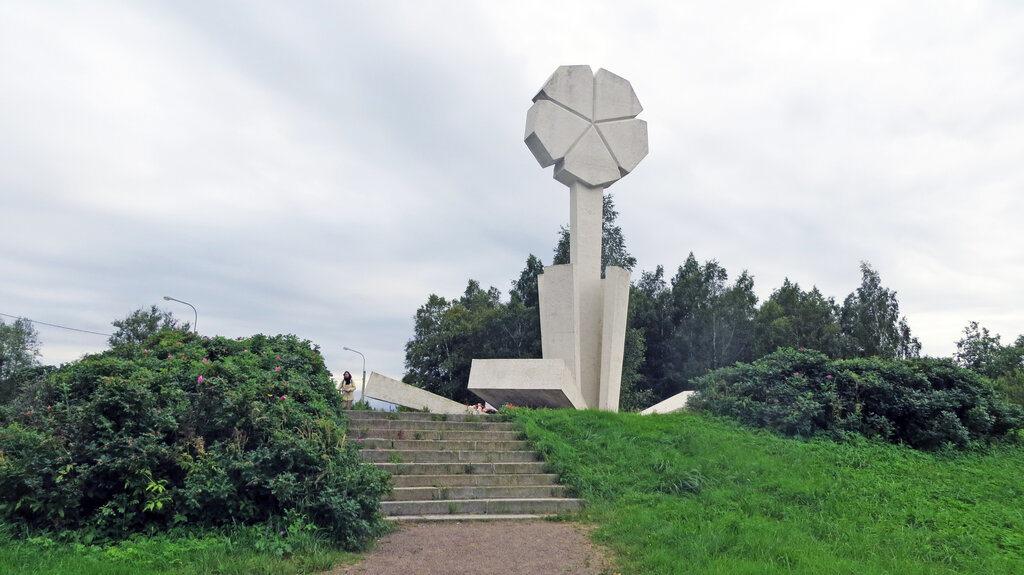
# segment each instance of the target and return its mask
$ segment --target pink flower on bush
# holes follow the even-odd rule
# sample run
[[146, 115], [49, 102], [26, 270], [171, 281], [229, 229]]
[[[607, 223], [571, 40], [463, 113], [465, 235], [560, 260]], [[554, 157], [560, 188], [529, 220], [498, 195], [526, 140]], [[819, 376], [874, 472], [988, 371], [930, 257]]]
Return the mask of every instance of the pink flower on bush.
[[205, 358], [201, 359], [203, 360], [201, 361], [205, 363], [209, 361], [208, 358], [203, 357]]
[[275, 366], [275, 371], [279, 371], [281, 370], [281, 366], [277, 366], [276, 368]]
[[833, 375], [829, 374], [827, 375], [826, 376], [827, 379], [831, 379]]
[[281, 400], [285, 400], [286, 398], [287, 397], [283, 395], [281, 396], [280, 397]]
[[281, 360], [281, 357], [280, 356], [276, 356], [275, 359], [277, 360]]
[[199, 375], [197, 379], [197, 383], [202, 383], [203, 379], [203, 376], [201, 375]]

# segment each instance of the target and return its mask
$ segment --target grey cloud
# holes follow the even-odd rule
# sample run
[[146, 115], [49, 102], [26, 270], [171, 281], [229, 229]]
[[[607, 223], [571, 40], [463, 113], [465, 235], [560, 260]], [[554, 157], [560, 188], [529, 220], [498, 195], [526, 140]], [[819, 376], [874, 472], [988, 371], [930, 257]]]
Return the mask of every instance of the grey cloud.
[[[340, 350], [342, 344], [362, 350], [376, 369], [398, 376], [415, 309], [432, 293], [458, 297], [470, 277], [506, 292], [530, 252], [549, 262], [559, 226], [568, 220], [568, 196], [522, 145], [522, 128], [530, 98], [558, 63], [592, 63], [633, 81], [651, 129], [651, 153], [632, 175], [613, 187], [627, 244], [645, 270], [662, 263], [670, 276], [688, 253], [719, 260], [734, 276], [747, 268], [764, 298], [786, 277], [840, 299], [859, 284], [858, 261], [870, 260], [894, 289], [928, 353], [947, 353], [965, 323], [973, 318], [1010, 340], [1022, 331], [1016, 288], [1024, 279], [1024, 237], [1017, 223], [1024, 175], [1018, 156], [1024, 141], [1024, 43], [1016, 29], [1024, 11], [1010, 3], [980, 4], [976, 12], [922, 2], [878, 17], [871, 6], [826, 3], [780, 12], [753, 1], [702, 5], [650, 3], [642, 11], [611, 3], [589, 6], [568, 37], [559, 17], [575, 6], [378, 3], [110, 3], [92, 12], [15, 2], [0, 9], [0, 67], [14, 72], [0, 82], [0, 219], [0, 293], [1, 311], [93, 329], [168, 294], [200, 305], [200, 327], [231, 336], [288, 331], [321, 344], [332, 368], [352, 369], [358, 358]], [[46, 356], [64, 358], [95, 348], [95, 341], [45, 332]]]

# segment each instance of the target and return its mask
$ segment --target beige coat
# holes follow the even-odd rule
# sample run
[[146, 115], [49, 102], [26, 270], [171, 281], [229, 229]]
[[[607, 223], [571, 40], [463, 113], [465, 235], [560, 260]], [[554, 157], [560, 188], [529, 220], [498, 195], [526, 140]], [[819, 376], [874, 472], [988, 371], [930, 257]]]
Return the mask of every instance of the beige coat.
[[346, 384], [343, 379], [341, 387], [342, 397], [343, 401], [354, 401], [354, 392], [357, 386], [351, 380]]

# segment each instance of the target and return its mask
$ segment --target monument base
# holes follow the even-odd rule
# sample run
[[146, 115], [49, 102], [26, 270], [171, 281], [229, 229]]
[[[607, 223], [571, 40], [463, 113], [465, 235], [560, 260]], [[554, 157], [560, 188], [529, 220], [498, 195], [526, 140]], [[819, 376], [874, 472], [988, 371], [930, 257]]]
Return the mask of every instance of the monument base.
[[588, 408], [563, 359], [497, 359], [483, 360], [473, 359], [468, 389], [495, 407], [499, 407], [508, 404], [515, 406], [578, 409]]

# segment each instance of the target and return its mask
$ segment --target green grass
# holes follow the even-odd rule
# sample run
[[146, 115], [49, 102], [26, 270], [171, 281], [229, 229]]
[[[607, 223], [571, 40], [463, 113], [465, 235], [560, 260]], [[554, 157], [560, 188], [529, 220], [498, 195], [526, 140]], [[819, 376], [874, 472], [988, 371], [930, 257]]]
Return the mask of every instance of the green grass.
[[[217, 534], [141, 537], [105, 546], [59, 542], [44, 536], [17, 540], [0, 531], [0, 574], [37, 575], [141, 575], [160, 574], [193, 575], [219, 574], [226, 575], [285, 575], [319, 573], [336, 565], [354, 563], [359, 556], [326, 547], [309, 538], [300, 543], [287, 543], [278, 536], [260, 534], [251, 528], [238, 531], [232, 536]], [[290, 553], [284, 545], [294, 546]]]
[[902, 447], [858, 441], [843, 444], [787, 439], [698, 414], [646, 415], [521, 409], [517, 423], [564, 481], [589, 502], [581, 518], [598, 524], [593, 537], [616, 551], [624, 573], [806, 574], [885, 574], [1024, 573], [1024, 447], [997, 446], [984, 453], [924, 453]]

